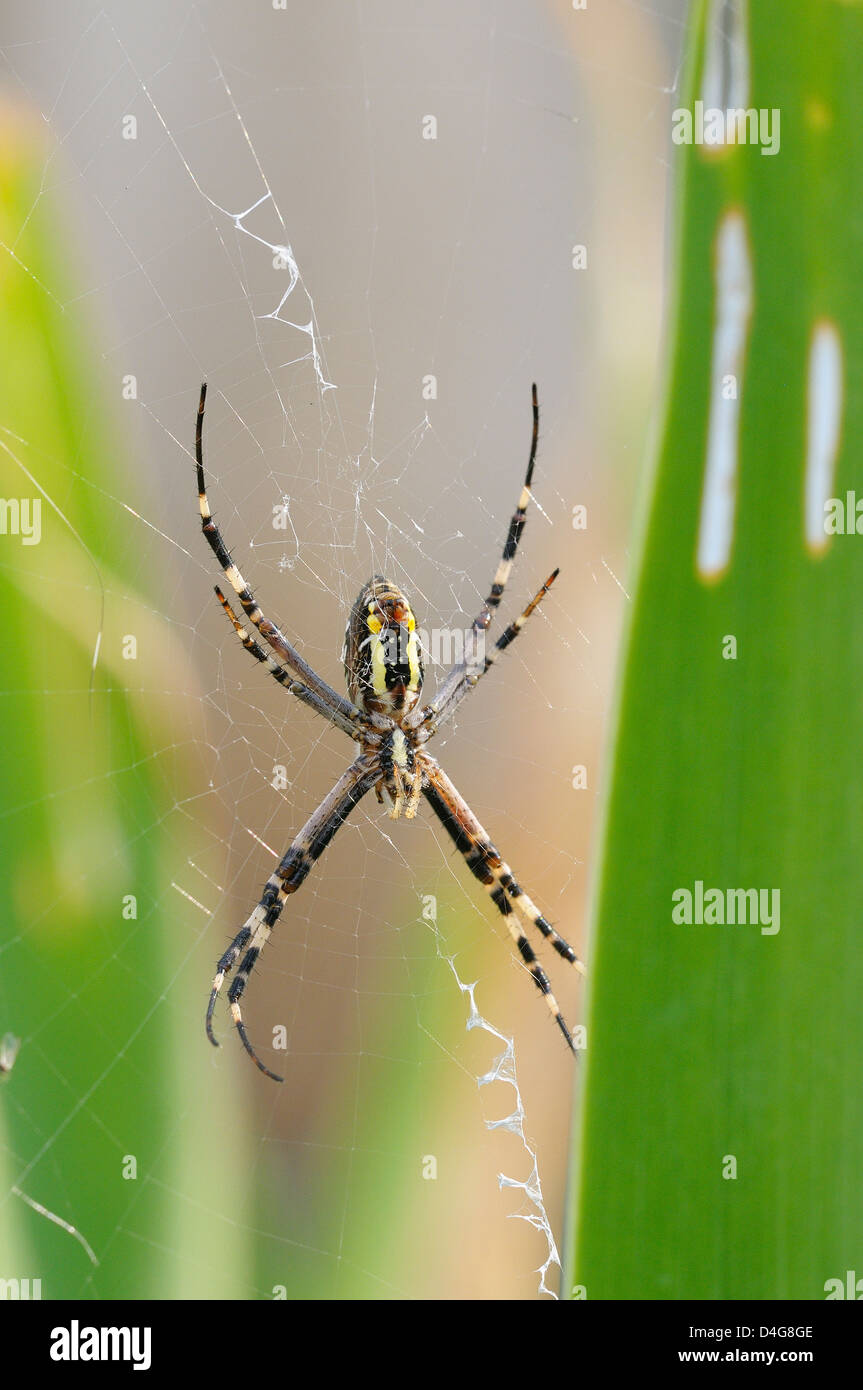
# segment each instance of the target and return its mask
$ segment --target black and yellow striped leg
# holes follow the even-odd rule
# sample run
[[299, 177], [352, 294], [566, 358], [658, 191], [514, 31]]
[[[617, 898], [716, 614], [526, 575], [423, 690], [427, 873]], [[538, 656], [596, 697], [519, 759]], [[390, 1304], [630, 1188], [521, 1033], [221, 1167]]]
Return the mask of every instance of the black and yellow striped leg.
[[500, 562], [489, 594], [482, 611], [474, 622], [474, 627], [488, 628], [492, 613], [499, 605], [510, 575], [525, 523], [537, 450], [539, 425], [539, 410], [536, 384], [532, 384], [532, 433], [529, 459], [525, 479], [516, 509], [511, 519]]
[[212, 1030], [213, 1013], [226, 976], [234, 967], [242, 952], [242, 958], [228, 993], [232, 1019], [243, 1045], [260, 1070], [273, 1080], [283, 1081], [259, 1059], [249, 1039], [241, 1013], [240, 1000], [263, 948], [267, 942], [288, 898], [301, 886], [316, 860], [320, 857], [352, 810], [380, 776], [378, 761], [374, 756], [363, 755], [355, 761], [334, 786], [295, 839], [267, 883], [259, 902], [218, 963], [207, 1008], [206, 1021], [207, 1035], [214, 1046], [219, 1046]]
[[207, 495], [203, 459], [203, 425], [207, 387], [202, 383], [196, 422], [196, 457], [199, 503], [203, 533], [227, 578], [237, 595], [248, 619], [304, 685], [316, 693], [326, 704], [349, 720], [356, 719], [358, 712], [356, 707], [330, 687], [301, 656], [273, 622], [266, 619], [253, 594], [234, 562], [217, 525], [212, 518]]
[[261, 905], [261, 903], [247, 922], [240, 930], [220, 959], [218, 963], [208, 1004], [205, 1023], [207, 1036], [213, 1046], [220, 1046], [212, 1031], [212, 1023], [215, 1006], [225, 978], [231, 971], [252, 934], [252, 923]]
[[[523, 918], [547, 939], [558, 954], [582, 974], [586, 973], [584, 964], [569, 944], [543, 915], [516, 880], [509, 865], [502, 858], [488, 835], [448, 777], [434, 760], [424, 754], [423, 760], [427, 775], [457, 817], [461, 829], [469, 837], [474, 851], [496, 881], [489, 889], [490, 895], [497, 901], [498, 888], [506, 895]], [[507, 913], [513, 909], [509, 906], [502, 907], [497, 902], [500, 911]]]
[[[353, 738], [357, 738], [359, 720], [348, 719], [313, 692], [296, 680], [290, 671], [278, 664], [255, 640], [243, 626], [220, 589], [216, 585], [215, 592], [221, 604], [244, 648], [260, 662], [265, 665], [276, 681], [293, 695]], [[374, 741], [375, 735], [366, 732], [366, 739]]]
[[499, 655], [511, 645], [558, 576], [559, 570], [555, 569], [519, 616], [511, 623], [496, 641], [491, 652], [485, 656], [483, 664], [476, 670], [466, 672], [445, 698], [438, 697], [424, 710], [425, 726], [420, 732], [420, 738], [430, 738], [445, 723], [450, 719], [460, 703], [476, 686], [481, 678], [495, 663]]
[[584, 969], [572, 949], [539, 912], [517, 883], [482, 827], [453, 785], [438, 766], [426, 760], [427, 783], [424, 788], [424, 795], [476, 878], [482, 883], [495, 905], [504, 917], [513, 940], [534, 982], [544, 997], [551, 1013], [571, 1050], [576, 1051], [570, 1031], [562, 1015], [548, 980], [524, 932], [513, 919], [514, 907], [546, 936], [561, 956], [579, 968]]
[[[466, 636], [464, 656], [447, 674], [431, 704], [415, 711], [408, 718], [409, 725], [416, 726], [424, 722], [434, 730], [438, 725], [440, 712], [448, 708], [456, 691], [460, 691], [456, 704], [466, 692], [462, 688], [465, 682], [471, 688], [496, 657], [482, 659], [480, 644], [500, 603], [510, 576], [525, 524], [538, 443], [539, 411], [536, 384], [532, 388], [533, 423], [529, 460], [524, 483], [515, 511], [511, 518], [501, 557], [489, 594]], [[517, 623], [519, 628], [547, 589], [547, 584]], [[503, 646], [513, 639], [511, 635]]]
[[555, 951], [581, 974], [585, 974], [585, 966], [569, 944], [546, 919], [515, 879], [508, 865], [500, 858], [494, 845], [488, 840], [483, 846], [483, 851], [487, 856], [487, 863], [497, 877], [501, 890], [511, 898], [517, 911], [549, 941]]

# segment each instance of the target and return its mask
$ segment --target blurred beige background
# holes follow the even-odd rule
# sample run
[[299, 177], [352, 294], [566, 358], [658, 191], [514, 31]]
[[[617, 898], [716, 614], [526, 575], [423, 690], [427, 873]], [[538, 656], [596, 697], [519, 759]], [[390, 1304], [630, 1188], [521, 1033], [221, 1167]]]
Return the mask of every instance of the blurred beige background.
[[[629, 531], [657, 386], [666, 247], [669, 125], [685, 32], [684, 0], [592, 0], [583, 12], [564, 2], [293, 4], [6, 3], [2, 51], [4, 101], [43, 118], [47, 140], [42, 192], [32, 209], [68, 247], [66, 285], [54, 287], [97, 360], [103, 395], [127, 447], [116, 465], [116, 522], [137, 560], [139, 588], [165, 633], [188, 649], [197, 675], [169, 689], [142, 657], [135, 677], [171, 720], [173, 741], [153, 735], [172, 816], [196, 842], [179, 882], [213, 917], [177, 895], [178, 938], [199, 944], [170, 1001], [189, 1049], [205, 1047], [201, 1019], [214, 960], [245, 917], [274, 861], [341, 770], [351, 750], [285, 696], [236, 645], [211, 594], [218, 575], [199, 533], [191, 458], [199, 381], [211, 386], [205, 438], [215, 513], [261, 601], [329, 681], [341, 687], [340, 648], [349, 605], [370, 571], [381, 568], [410, 591], [422, 627], [463, 626], [474, 614], [492, 576], [528, 454], [530, 381], [538, 381], [542, 413], [534, 508], [502, 613], [513, 616], [556, 564], [563, 572], [552, 596], [434, 749], [533, 897], [580, 949], [604, 743], [627, 581]], [[258, 1078], [218, 1015], [226, 1047], [213, 1057], [213, 1085], [225, 1087], [226, 1112], [247, 1128], [272, 1237], [323, 1251], [308, 1276], [313, 1293], [338, 1296], [346, 1232], [402, 1214], [385, 1241], [369, 1239], [368, 1292], [376, 1296], [533, 1297], [543, 1236], [506, 1214], [530, 1209], [496, 1177], [528, 1178], [529, 1160], [513, 1134], [485, 1127], [513, 1109], [510, 1086], [476, 1086], [501, 1049], [487, 1032], [465, 1032], [467, 1005], [443, 956], [452, 954], [485, 1019], [515, 1040], [520, 1092], [554, 1231], [560, 1227], [573, 1066], [532, 987], [514, 962], [500, 921], [426, 813], [416, 825], [391, 825], [368, 800], [294, 900], [246, 996], [246, 1019], [267, 1060], [269, 1028], [284, 1022], [290, 1041], [283, 1089]], [[552, 955], [549, 969], [569, 1022], [581, 1021], [582, 991]], [[363, 1183], [371, 1159], [394, 1203], [370, 1199]], [[157, 812], [143, 831], [161, 853], [171, 827]], [[122, 595], [112, 595], [109, 623], [128, 631]], [[420, 915], [425, 897], [436, 898], [438, 935]], [[303, 1232], [285, 1194], [307, 1195]], [[587, 765], [588, 790], [571, 789], [574, 765]], [[434, 1185], [419, 1176], [425, 1155], [439, 1163]], [[587, 506], [587, 531], [572, 529], [573, 506]], [[287, 498], [286, 527], [273, 529], [273, 510]], [[573, 246], [585, 245], [587, 268], [573, 269]], [[271, 786], [275, 765], [286, 767], [287, 789]]]

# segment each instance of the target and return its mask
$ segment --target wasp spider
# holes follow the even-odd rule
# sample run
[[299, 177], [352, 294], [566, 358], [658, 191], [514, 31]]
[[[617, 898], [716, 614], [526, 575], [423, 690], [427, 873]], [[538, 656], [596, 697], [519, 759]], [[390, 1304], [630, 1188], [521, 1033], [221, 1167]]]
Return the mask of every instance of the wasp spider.
[[503, 917], [524, 963], [572, 1051], [573, 1039], [521, 922], [538, 930], [562, 957], [583, 972], [582, 962], [525, 893], [473, 812], [426, 746], [520, 631], [558, 575], [557, 569], [486, 654], [484, 639], [508, 581], [525, 522], [538, 440], [538, 405], [535, 385], [532, 392], [533, 418], [532, 441], [525, 480], [489, 594], [466, 636], [463, 658], [452, 667], [430, 704], [419, 705], [424, 675], [422, 651], [410, 602], [396, 584], [376, 574], [359, 593], [350, 613], [343, 653], [349, 699], [340, 695], [316, 673], [274, 623], [266, 618], [233, 560], [209, 509], [201, 444], [207, 384], [202, 385], [196, 424], [197, 479], [203, 532], [251, 625], [275, 654], [276, 660], [245, 628], [218, 586], [215, 593], [242, 644], [289, 692], [352, 738], [359, 753], [306, 823], [267, 882], [257, 905], [218, 962], [206, 1014], [206, 1032], [213, 1045], [212, 1016], [226, 977], [239, 964], [228, 992], [231, 1016], [244, 1047], [264, 1075], [282, 1081], [258, 1057], [247, 1034], [239, 1005], [247, 982], [288, 898], [295, 893], [355, 806], [372, 787], [392, 818], [414, 819], [423, 796]]

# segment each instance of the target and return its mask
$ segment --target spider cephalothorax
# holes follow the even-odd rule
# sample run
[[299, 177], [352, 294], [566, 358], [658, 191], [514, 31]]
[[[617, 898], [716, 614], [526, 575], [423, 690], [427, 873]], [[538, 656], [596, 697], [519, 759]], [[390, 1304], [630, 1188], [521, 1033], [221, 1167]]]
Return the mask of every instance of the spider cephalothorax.
[[240, 961], [228, 993], [232, 1017], [244, 1046], [264, 1074], [281, 1081], [257, 1056], [243, 1023], [240, 1002], [250, 975], [288, 899], [297, 890], [354, 807], [373, 787], [393, 818], [413, 819], [423, 796], [502, 915], [524, 963], [571, 1049], [574, 1043], [544, 973], [518, 919], [537, 929], [566, 961], [584, 970], [573, 950], [532, 902], [459, 792], [425, 746], [515, 638], [558, 576], [555, 569], [527, 606], [486, 653], [483, 640], [505, 590], [525, 522], [538, 440], [538, 397], [533, 386], [533, 431], [526, 477], [488, 597], [467, 633], [463, 656], [448, 673], [430, 704], [419, 706], [424, 674], [421, 645], [411, 605], [399, 586], [377, 574], [363, 587], [351, 610], [343, 652], [349, 700], [322, 679], [262, 611], [233, 560], [210, 512], [204, 473], [202, 440], [206, 385], [201, 386], [196, 432], [197, 479], [203, 532], [251, 624], [280, 660], [275, 660], [246, 629], [219, 588], [215, 592], [243, 645], [294, 696], [348, 735], [358, 747], [357, 756], [304, 826], [267, 882], [258, 903], [219, 961], [207, 1009], [206, 1030], [213, 1045], [212, 1018], [225, 979]]

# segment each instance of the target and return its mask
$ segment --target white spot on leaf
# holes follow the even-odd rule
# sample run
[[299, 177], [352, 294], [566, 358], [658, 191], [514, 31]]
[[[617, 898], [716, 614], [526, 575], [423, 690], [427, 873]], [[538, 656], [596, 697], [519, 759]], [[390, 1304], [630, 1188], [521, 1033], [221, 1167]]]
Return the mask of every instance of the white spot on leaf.
[[749, 87], [748, 17], [746, 0], [712, 0], [706, 28], [706, 38], [701, 97], [705, 108], [717, 108], [723, 110], [748, 107]]
[[[727, 567], [732, 543], [736, 505], [739, 442], [740, 389], [752, 303], [752, 279], [750, 253], [744, 217], [738, 209], [725, 213], [717, 235], [715, 272], [716, 308], [712, 355], [707, 453], [697, 549], [697, 569], [703, 577], [714, 578]], [[731, 376], [739, 384], [732, 394], [723, 387]]]
[[843, 357], [841, 339], [835, 323], [827, 319], [820, 319], [815, 325], [811, 339], [808, 363], [806, 467], [805, 478], [805, 540], [811, 551], [821, 552], [826, 549], [829, 538], [825, 531], [825, 503], [833, 495], [835, 479], [835, 464], [840, 440], [843, 403]]

